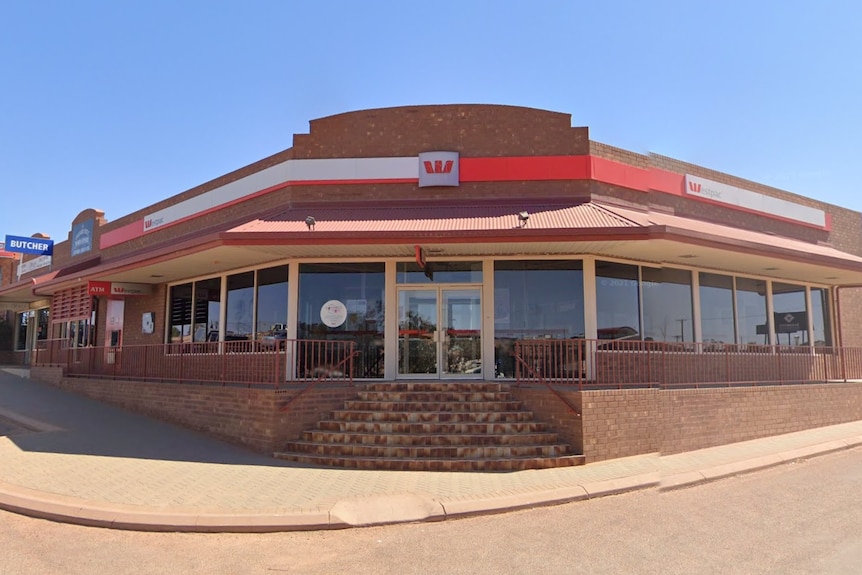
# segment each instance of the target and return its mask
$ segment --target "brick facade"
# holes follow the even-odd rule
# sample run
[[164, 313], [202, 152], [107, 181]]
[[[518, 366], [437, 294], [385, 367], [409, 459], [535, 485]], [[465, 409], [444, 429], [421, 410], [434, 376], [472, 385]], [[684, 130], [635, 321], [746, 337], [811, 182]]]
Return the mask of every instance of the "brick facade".
[[[862, 386], [852, 383], [695, 389], [560, 390], [561, 395], [579, 411], [576, 415], [548, 389], [536, 387], [512, 388], [513, 396], [553, 429], [561, 439], [583, 454], [587, 463], [648, 453], [672, 454], [862, 419]], [[286, 412], [279, 409], [300, 392], [298, 388], [275, 390], [144, 382], [93, 380], [63, 377], [61, 368], [38, 367], [30, 370], [33, 378], [88, 397], [171, 422], [265, 453], [273, 453], [300, 435], [357, 394], [356, 386], [322, 385], [301, 396]]]
[[303, 430], [309, 429], [332, 410], [343, 406], [343, 402], [356, 394], [356, 388], [344, 386], [322, 386], [309, 391], [291, 405], [289, 411], [280, 411], [282, 407], [300, 391], [296, 388], [279, 390], [163, 383], [97, 380], [63, 377], [61, 368], [35, 367], [30, 371], [32, 378], [87, 397], [170, 422], [264, 453], [271, 454], [284, 446], [287, 440], [297, 438]]
[[[598, 200], [771, 234], [862, 255], [862, 218], [860, 213], [703, 167], [654, 154], [641, 154], [590, 140], [588, 127], [572, 127], [570, 114], [510, 106], [452, 105], [444, 106], [411, 106], [344, 113], [311, 121], [308, 134], [294, 134], [291, 148], [109, 222], [102, 211], [90, 208], [80, 212], [71, 225], [94, 221], [92, 250], [72, 257], [72, 235], [55, 245], [53, 291], [85, 288], [88, 269], [116, 264], [110, 273], [125, 274], [146, 260], [151, 267], [140, 275], [153, 286], [151, 295], [125, 298], [123, 345], [164, 344], [169, 287], [155, 267], [171, 260], [174, 247], [204, 236], [217, 246], [220, 232], [289, 207], [359, 203], [384, 206], [412, 204], [515, 203], [525, 200], [552, 200], [573, 205], [583, 201]], [[712, 440], [724, 442], [783, 432], [794, 425], [816, 426], [861, 417], [853, 386], [823, 385], [818, 386], [721, 390], [672, 390], [634, 389], [619, 391], [562, 392], [583, 415], [576, 419], [556, 398], [534, 388], [516, 391], [591, 461], [644, 452], [702, 448]], [[820, 229], [681, 195], [620, 179], [546, 179], [544, 173], [525, 181], [465, 181], [457, 188], [419, 187], [416, 181], [328, 183], [287, 182], [211, 210], [205, 209], [177, 222], [101, 249], [98, 239], [131, 226], [141, 226], [143, 217], [290, 160], [349, 158], [407, 158], [431, 150], [458, 151], [462, 158], [588, 157], [589, 162], [613, 163], [614, 169], [642, 176], [651, 172], [693, 175], [825, 211], [831, 220], [830, 229]], [[301, 400], [286, 421], [277, 407], [292, 391], [61, 379], [58, 384], [102, 400], [129, 407], [267, 451], [300, 428], [310, 426], [322, 410], [351, 392], [340, 388], [322, 388]], [[662, 362], [669, 373], [653, 374], [640, 358], [598, 354], [597, 373], [613, 373], [612, 383], [663, 382], [688, 386], [699, 380], [721, 381], [721, 371], [729, 368], [717, 354], [680, 354], [678, 362]], [[849, 286], [833, 290], [835, 308], [841, 319], [837, 345], [862, 347], [862, 289]], [[246, 253], [258, 258], [251, 264], [238, 257], [233, 264], [237, 269], [296, 257], [278, 241], [270, 246], [256, 245]], [[807, 380], [831, 366], [812, 365], [813, 356], [800, 355], [796, 361], [785, 362], [787, 380]], [[772, 368], [762, 355], [738, 359], [732, 369], [749, 372], [751, 382]], [[188, 281], [203, 274], [232, 271], [222, 263], [203, 258], [214, 269], [202, 271], [201, 265], [176, 281]], [[603, 252], [585, 247], [583, 252], [531, 251], [556, 257], [603, 256]], [[743, 420], [726, 408], [739, 398], [752, 403]], [[146, 335], [140, 327], [143, 313], [155, 312], [155, 332]], [[690, 422], [691, 430], [670, 442], [667, 431], [671, 424], [683, 429]], [[199, 368], [203, 380], [213, 366], [206, 355]], [[106, 299], [98, 299], [98, 318], [106, 316]], [[98, 325], [98, 346], [103, 343], [107, 325]], [[25, 274], [28, 281], [47, 273], [42, 269]], [[730, 274], [734, 271], [707, 265], [702, 269]], [[477, 257], [494, 252], [495, 246], [477, 249]], [[434, 243], [434, 234], [422, 232], [420, 239]], [[406, 251], [389, 253], [411, 254], [413, 245], [403, 245]], [[343, 236], [342, 245], [352, 245], [350, 235]], [[810, 415], [815, 406], [826, 413]], [[6, 262], [0, 261], [6, 282]], [[515, 233], [531, 234], [531, 227]]]

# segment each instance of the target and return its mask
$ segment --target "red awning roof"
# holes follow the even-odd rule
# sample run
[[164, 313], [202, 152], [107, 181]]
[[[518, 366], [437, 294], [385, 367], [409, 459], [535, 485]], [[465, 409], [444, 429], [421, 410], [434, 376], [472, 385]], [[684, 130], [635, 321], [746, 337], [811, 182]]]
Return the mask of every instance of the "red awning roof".
[[[862, 258], [823, 245], [666, 214], [597, 202], [581, 202], [575, 199], [570, 202], [520, 203], [510, 200], [503, 204], [380, 206], [357, 205], [302, 204], [222, 230], [212, 229], [178, 238], [171, 244], [134, 252], [74, 274], [62, 273], [39, 277], [37, 286], [32, 283], [25, 285], [31, 299], [37, 297], [31, 290], [38, 286], [38, 294], [47, 294], [68, 284], [94, 279], [154, 283], [177, 280], [206, 273], [222, 273], [241, 267], [289, 257], [403, 257], [413, 253], [413, 244], [437, 246], [441, 255], [587, 254], [663, 264], [692, 266], [822, 283], [862, 284]], [[0, 300], [23, 295], [25, 286], [17, 285], [0, 290]], [[518, 212], [530, 214], [526, 225], [519, 228]], [[305, 223], [308, 215], [315, 219], [313, 231]], [[786, 262], [780, 271], [772, 261]]]
[[352, 207], [306, 206], [291, 208], [267, 218], [256, 219], [227, 231], [230, 236], [248, 233], [262, 234], [307, 233], [306, 217], [310, 216], [315, 219], [315, 232], [319, 234], [339, 233], [343, 234], [393, 232], [428, 232], [449, 233], [463, 231], [504, 231], [520, 227], [518, 213], [525, 211], [530, 215], [525, 229], [536, 230], [637, 227], [638, 224], [597, 203], [563, 204], [525, 204], [485, 205], [473, 205], [373, 207], [363, 206]]

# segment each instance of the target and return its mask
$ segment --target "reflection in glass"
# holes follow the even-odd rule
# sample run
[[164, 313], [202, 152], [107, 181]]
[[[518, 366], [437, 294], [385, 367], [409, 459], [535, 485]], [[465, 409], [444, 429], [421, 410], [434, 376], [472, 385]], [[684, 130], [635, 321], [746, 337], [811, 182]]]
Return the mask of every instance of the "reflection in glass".
[[37, 311], [37, 340], [44, 340], [48, 339], [49, 333], [49, 320], [50, 314], [48, 308], [43, 308]]
[[219, 341], [220, 318], [221, 278], [211, 278], [209, 279], [195, 282], [194, 289], [194, 324], [192, 342]]
[[773, 305], [775, 328], [777, 344], [795, 346], [808, 344], [808, 316], [805, 298], [805, 286], [773, 282]]
[[171, 286], [170, 291], [170, 308], [169, 339], [170, 343], [186, 342], [191, 340], [192, 290], [192, 283]]
[[701, 325], [702, 339], [704, 343], [721, 343], [732, 344], [736, 342], [734, 325], [733, 294], [733, 278], [730, 276], [701, 272], [699, 276], [699, 284], [701, 315]]
[[[300, 264], [299, 281], [298, 338], [320, 340], [345, 340], [354, 341], [359, 355], [354, 359], [355, 377], [364, 378], [379, 378], [384, 376], [384, 294], [385, 276], [383, 263], [322, 263], [318, 264]], [[329, 300], [335, 300], [344, 306], [347, 318], [338, 325], [326, 325], [321, 318], [321, 309]]]
[[17, 330], [15, 348], [18, 351], [27, 350], [27, 335], [29, 320], [32, 315], [33, 311], [28, 311], [16, 314], [16, 322]]
[[521, 339], [543, 338], [562, 339], [584, 337], [583, 263], [579, 260], [561, 260], [557, 261], [495, 261], [494, 289], [495, 362], [497, 377], [514, 377], [515, 366], [514, 353], [514, 341]]
[[399, 325], [399, 374], [438, 374], [438, 365], [437, 341], [438, 337], [437, 314], [437, 290], [401, 290], [398, 295]]
[[482, 262], [466, 261], [444, 262], [433, 261], [426, 263], [424, 269], [415, 262], [398, 262], [396, 268], [396, 280], [398, 284], [463, 283], [482, 283]]
[[640, 309], [638, 287], [638, 266], [602, 261], [596, 261], [596, 298], [598, 339], [640, 339]]
[[752, 345], [769, 343], [769, 332], [767, 320], [766, 293], [766, 281], [749, 278], [736, 278], [736, 297], [739, 343]]
[[643, 332], [645, 340], [685, 342], [693, 342], [693, 314], [691, 284], [691, 273], [686, 270], [667, 268], [658, 268], [642, 267], [643, 316], [644, 320]]
[[244, 340], [250, 339], [253, 327], [254, 273], [250, 271], [243, 273], [228, 276], [227, 283], [225, 341]]
[[827, 288], [811, 288], [812, 322], [815, 346], [832, 346], [831, 319], [829, 292]]
[[482, 319], [480, 291], [476, 289], [442, 289], [442, 323], [446, 332], [442, 334], [443, 374], [482, 374], [481, 336], [481, 323]]
[[255, 339], [274, 346], [287, 337], [288, 265], [284, 265], [258, 270], [257, 305]]

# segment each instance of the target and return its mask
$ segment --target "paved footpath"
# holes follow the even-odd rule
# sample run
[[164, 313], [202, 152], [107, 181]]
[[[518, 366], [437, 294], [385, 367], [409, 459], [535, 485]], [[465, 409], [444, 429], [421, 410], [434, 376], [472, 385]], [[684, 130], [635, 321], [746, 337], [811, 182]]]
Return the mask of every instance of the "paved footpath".
[[663, 457], [652, 454], [565, 468], [504, 473], [483, 473], [368, 471], [312, 467], [276, 460], [212, 438], [29, 380], [27, 369], [0, 368], [0, 508], [29, 515], [73, 523], [125, 529], [179, 531], [278, 531], [327, 529], [387, 523], [436, 520], [565, 502], [644, 488], [675, 488], [862, 444], [862, 421]]

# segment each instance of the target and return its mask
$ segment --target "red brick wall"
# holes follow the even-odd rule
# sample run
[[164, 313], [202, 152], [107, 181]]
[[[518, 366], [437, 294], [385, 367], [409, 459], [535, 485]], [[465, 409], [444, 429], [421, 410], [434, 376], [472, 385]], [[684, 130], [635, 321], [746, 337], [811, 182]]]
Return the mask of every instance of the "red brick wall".
[[279, 410], [296, 391], [195, 385], [84, 379], [63, 377], [61, 368], [33, 368], [30, 377], [88, 397], [209, 434], [214, 437], [243, 445], [256, 451], [270, 454], [281, 449], [288, 440], [297, 438], [303, 430], [310, 429], [330, 412], [343, 406], [344, 401], [356, 395], [356, 388], [327, 386], [311, 390], [293, 404], [287, 413]]
[[572, 128], [570, 114], [521, 107], [497, 105], [428, 105], [366, 110], [335, 115], [310, 121], [310, 134], [294, 136], [294, 158], [332, 158], [414, 156], [421, 152], [439, 150], [458, 151], [471, 157], [550, 155], [580, 155], [589, 153], [588, 128]]
[[[124, 311], [124, 328], [123, 341], [124, 345], [134, 345], [161, 344], [166, 342], [165, 332], [167, 319], [165, 313], [167, 297], [167, 287], [163, 284], [151, 286], [153, 290], [151, 295], [125, 298]], [[155, 322], [153, 334], [143, 334], [142, 329], [142, 320], [145, 312], [155, 312]]]
[[837, 306], [840, 316], [838, 328], [839, 334], [839, 340], [837, 343], [844, 347], [857, 347], [862, 348], [862, 329], [858, 329], [862, 324], [862, 288], [839, 288], [833, 305]]
[[580, 451], [584, 443], [583, 427], [581, 423], [582, 395], [576, 391], [566, 390], [560, 390], [560, 394], [575, 408], [577, 413], [572, 413], [569, 407], [554, 394], [545, 388], [531, 387], [511, 388], [512, 395], [534, 414], [537, 421], [549, 424], [553, 432], [557, 433], [561, 441]]
[[604, 390], [581, 392], [582, 418], [584, 441], [582, 449], [586, 462], [590, 462], [661, 451], [666, 432], [667, 418], [663, 412], [662, 395], [670, 392], [664, 392], [654, 389], [631, 389], [627, 390]]
[[[0, 258], [0, 287], [4, 287], [17, 281], [17, 276], [16, 272], [17, 260], [9, 258]], [[3, 313], [1, 309], [0, 313]]]
[[665, 454], [676, 453], [852, 421], [862, 420], [862, 385], [850, 383], [672, 390], [606, 390], [581, 392], [583, 437], [583, 452], [588, 462], [660, 451]]
[[23, 352], [3, 350], [0, 353], [0, 365], [24, 365], [25, 356]]
[[[535, 414], [537, 420], [547, 422], [562, 440], [584, 455], [587, 463], [654, 452], [670, 454], [858, 420], [862, 420], [862, 385], [851, 383], [668, 390], [648, 389], [598, 390], [585, 391], [561, 390], [562, 395], [580, 412], [575, 414], [549, 390], [540, 387], [512, 388], [513, 395]], [[31, 377], [89, 397], [172, 422], [267, 453], [277, 451], [288, 440], [296, 438], [356, 394], [356, 387], [323, 385], [308, 392], [290, 406], [289, 412], [280, 410], [299, 390], [295, 389], [273, 390], [64, 378], [61, 368], [33, 367]]]

